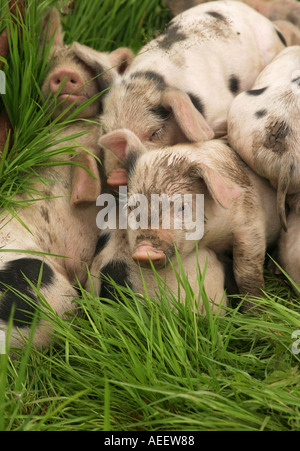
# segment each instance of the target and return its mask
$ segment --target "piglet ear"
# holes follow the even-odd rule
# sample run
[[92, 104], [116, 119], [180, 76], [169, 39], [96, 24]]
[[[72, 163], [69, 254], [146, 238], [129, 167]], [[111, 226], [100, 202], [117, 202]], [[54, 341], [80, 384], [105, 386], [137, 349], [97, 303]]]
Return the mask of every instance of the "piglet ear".
[[168, 110], [172, 110], [177, 123], [188, 140], [192, 142], [201, 142], [201, 141], [213, 139], [214, 135], [214, 132], [202, 115], [196, 108], [192, 102], [188, 94], [175, 88], [167, 88], [162, 95], [161, 101], [163, 106]]
[[230, 180], [226, 180], [215, 170], [202, 163], [197, 165], [197, 172], [206, 184], [209, 191], [214, 200], [218, 202], [222, 207], [228, 209], [234, 199], [238, 198], [242, 193], [242, 192], [239, 186]]
[[90, 68], [94, 71], [97, 77], [98, 87], [99, 85], [99, 91], [103, 91], [109, 87], [117, 76], [117, 71], [112, 65], [109, 57], [109, 53], [103, 52], [99, 52], [85, 45], [81, 44], [77, 42], [73, 42], [70, 48], [80, 60], [86, 64]]
[[119, 129], [107, 134], [102, 136], [99, 140], [99, 145], [104, 148], [111, 150], [120, 160], [124, 162], [129, 152], [134, 151], [140, 154], [144, 153], [145, 149], [143, 145], [140, 140], [134, 133], [127, 129]]
[[47, 45], [49, 41], [53, 38], [52, 45], [52, 49], [55, 49], [55, 47], [64, 47], [62, 27], [59, 13], [57, 9], [53, 7], [47, 14], [43, 22], [43, 28], [41, 40], [41, 47]]
[[133, 56], [132, 51], [128, 48], [119, 48], [111, 53], [103, 52], [99, 52], [85, 45], [75, 42], [71, 46], [71, 48], [79, 59], [92, 69], [93, 69], [98, 77], [97, 78], [100, 92], [101, 91], [109, 87], [113, 82], [117, 76], [118, 73], [122, 74], [128, 66]]
[[82, 207], [90, 205], [95, 203], [97, 198], [101, 192], [101, 186], [97, 162], [93, 155], [92, 155], [84, 151], [76, 157], [75, 161], [80, 164], [73, 167], [72, 170], [72, 188], [71, 205], [74, 207]]
[[130, 64], [134, 55], [132, 51], [128, 48], [124, 47], [120, 47], [114, 51], [109, 54], [109, 58], [112, 66], [116, 69], [119, 74], [123, 74]]

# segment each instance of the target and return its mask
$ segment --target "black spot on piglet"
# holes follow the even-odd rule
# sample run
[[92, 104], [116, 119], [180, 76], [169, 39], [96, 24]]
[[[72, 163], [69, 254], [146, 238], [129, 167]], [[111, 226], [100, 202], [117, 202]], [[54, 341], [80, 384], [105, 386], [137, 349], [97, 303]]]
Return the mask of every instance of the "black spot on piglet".
[[163, 120], [167, 120], [170, 116], [170, 111], [169, 111], [161, 105], [158, 105], [150, 109], [151, 113], [152, 113], [160, 119]]
[[223, 20], [225, 19], [223, 15], [215, 11], [209, 11], [205, 13], [213, 17], [218, 20]]
[[110, 281], [111, 279], [118, 285], [125, 287], [127, 286], [132, 287], [129, 278], [129, 269], [127, 264], [123, 261], [111, 261], [102, 268], [101, 273], [101, 282], [102, 282], [101, 286], [100, 297], [107, 299], [114, 300], [118, 299], [118, 295], [114, 287]]
[[240, 88], [240, 82], [237, 76], [233, 75], [231, 75], [229, 79], [229, 89], [232, 94], [237, 94]]
[[160, 39], [158, 42], [159, 47], [164, 50], [169, 50], [174, 44], [187, 39], [187, 36], [180, 27], [179, 25], [174, 23], [170, 22], [165, 29], [160, 35]]
[[106, 246], [110, 238], [110, 233], [101, 233], [101, 234], [96, 245], [95, 254], [95, 256], [99, 254]]
[[127, 156], [125, 164], [128, 178], [130, 178], [133, 173], [134, 173], [136, 165], [138, 159], [138, 155], [136, 152], [132, 151], [130, 151]]
[[144, 79], [154, 83], [157, 87], [158, 88], [162, 90], [166, 88], [166, 84], [164, 79], [161, 75], [154, 71], [138, 71], [131, 74], [130, 78], [134, 80], [135, 79]]
[[[54, 272], [48, 264], [38, 259], [32, 258], [21, 258], [6, 263], [4, 269], [0, 269], [0, 293], [2, 293], [0, 299], [0, 320], [8, 322], [13, 308], [15, 308], [13, 320], [13, 325], [17, 327], [26, 327], [32, 320], [35, 310], [34, 303], [37, 303], [37, 299], [32, 290], [26, 278], [34, 285], [37, 286], [41, 271], [41, 288], [52, 283], [54, 276]], [[33, 303], [28, 302], [27, 298], [32, 299]]]
[[292, 83], [296, 84], [299, 88], [300, 84], [300, 76], [297, 77], [293, 79], [292, 78]]
[[256, 112], [255, 113], [256, 118], [261, 118], [267, 115], [267, 110], [265, 109], [261, 109], [263, 110], [259, 110]]
[[193, 94], [189, 93], [187, 93], [189, 96], [193, 104], [198, 111], [205, 117], [204, 105], [201, 99], [197, 96]]

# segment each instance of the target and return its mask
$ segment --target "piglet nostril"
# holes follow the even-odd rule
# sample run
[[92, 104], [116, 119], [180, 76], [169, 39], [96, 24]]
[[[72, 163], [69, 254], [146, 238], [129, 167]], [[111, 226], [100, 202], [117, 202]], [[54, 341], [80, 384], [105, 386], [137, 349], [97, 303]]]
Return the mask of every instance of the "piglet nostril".
[[79, 74], [77, 74], [73, 69], [62, 68], [55, 71], [50, 79], [49, 85], [51, 90], [54, 94], [62, 87], [61, 94], [72, 94], [75, 90], [77, 95], [81, 95], [80, 94], [82, 90], [83, 81]]

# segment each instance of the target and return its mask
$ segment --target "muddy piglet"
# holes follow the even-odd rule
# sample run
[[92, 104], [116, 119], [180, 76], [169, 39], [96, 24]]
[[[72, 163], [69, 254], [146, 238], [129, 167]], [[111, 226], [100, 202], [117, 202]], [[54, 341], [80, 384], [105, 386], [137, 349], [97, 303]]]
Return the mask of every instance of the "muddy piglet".
[[261, 73], [257, 78], [251, 90], [240, 94], [233, 102], [228, 115], [228, 137], [230, 144], [239, 154], [246, 163], [258, 174], [266, 178], [277, 190], [277, 209], [283, 228], [287, 229], [285, 206], [286, 195], [289, 194], [290, 207], [298, 213], [300, 209], [300, 155], [299, 151], [300, 137], [299, 123], [300, 105], [300, 46], [292, 46], [281, 52]]
[[[234, 276], [240, 293], [247, 293], [254, 296], [261, 295], [260, 289], [264, 287], [263, 269], [266, 247], [276, 241], [280, 230], [280, 224], [276, 209], [276, 193], [269, 183], [252, 172], [223, 140], [214, 140], [201, 143], [182, 144], [159, 150], [147, 151], [137, 136], [128, 130], [122, 129], [102, 137], [99, 142], [113, 151], [126, 165], [128, 176], [128, 221], [128, 240], [133, 259], [142, 265], [150, 266], [149, 259], [157, 267], [163, 267], [174, 254], [174, 243], [181, 257], [188, 255], [195, 247], [196, 240], [200, 247], [205, 247], [220, 253], [232, 250]], [[157, 195], [162, 201], [166, 197], [174, 201], [167, 210], [163, 203], [157, 205]], [[204, 199], [204, 210], [201, 217], [201, 193]], [[244, 302], [244, 312], [253, 305], [249, 302]], [[140, 220], [139, 228], [134, 223], [134, 218]], [[169, 215], [168, 222], [164, 223], [167, 211]], [[139, 205], [137, 210], [134, 204], [135, 198]], [[153, 216], [156, 222], [154, 226], [152, 220]]]

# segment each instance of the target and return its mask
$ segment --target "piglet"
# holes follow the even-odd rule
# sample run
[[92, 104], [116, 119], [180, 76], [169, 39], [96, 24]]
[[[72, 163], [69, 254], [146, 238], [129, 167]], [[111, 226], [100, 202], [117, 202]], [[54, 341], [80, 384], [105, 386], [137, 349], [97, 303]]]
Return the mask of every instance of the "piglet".
[[[132, 257], [126, 230], [117, 229], [113, 230], [103, 230], [98, 241], [97, 251], [90, 269], [92, 284], [87, 283], [87, 290], [92, 291], [103, 299], [117, 299], [109, 279], [111, 279], [119, 285], [130, 288], [137, 293], [153, 297], [157, 297], [160, 291], [157, 277], [151, 268], [141, 268]], [[196, 311], [204, 315], [205, 309], [201, 294], [203, 282], [205, 292], [209, 300], [213, 312], [224, 314], [227, 303], [227, 298], [224, 288], [225, 274], [223, 265], [212, 250], [201, 248], [198, 252], [194, 249], [180, 260], [184, 270], [184, 277], [180, 271], [177, 256], [173, 256], [169, 265], [156, 271], [161, 281], [161, 285], [171, 303], [173, 298], [184, 302], [186, 295], [182, 279], [186, 276], [190, 286], [192, 295], [195, 300]]]
[[[276, 21], [278, 20], [293, 23], [296, 27], [300, 27], [300, 3], [296, 0], [243, 0], [243, 4], [244, 2], [260, 13], [272, 21]], [[206, 3], [206, 0], [166, 0], [166, 4], [169, 8], [173, 15], [177, 15], [189, 8], [193, 7], [202, 3]]]
[[[18, 207], [15, 211], [3, 211], [0, 220], [0, 332], [7, 331], [8, 323], [12, 317], [11, 346], [22, 346], [29, 335], [31, 321], [37, 314], [37, 325], [32, 343], [37, 346], [46, 346], [51, 342], [52, 328], [49, 314], [63, 316], [66, 312], [75, 310], [78, 294], [74, 286], [79, 283], [84, 284], [87, 278], [86, 268], [91, 264], [99, 234], [96, 224], [97, 207], [95, 201], [100, 192], [99, 173], [95, 157], [100, 155], [100, 149], [98, 145], [98, 125], [87, 123], [81, 119], [95, 119], [101, 108], [101, 99], [97, 99], [85, 108], [84, 102], [93, 98], [98, 91], [108, 87], [116, 75], [116, 53], [103, 54], [76, 43], [69, 47], [64, 46], [59, 15], [56, 10], [52, 10], [47, 19], [48, 24], [42, 40], [42, 47], [47, 46], [51, 35], [53, 40], [50, 69], [42, 87], [42, 92], [45, 98], [54, 98], [52, 117], [62, 121], [77, 105], [82, 105], [82, 111], [72, 123], [64, 128], [58, 140], [63, 139], [83, 131], [88, 132], [76, 140], [75, 145], [79, 152], [75, 159], [81, 166], [72, 166], [72, 156], [63, 154], [51, 159], [51, 164], [36, 168], [37, 176], [26, 192], [15, 196], [14, 201]], [[72, 107], [67, 112], [65, 107]]]
[[231, 145], [251, 168], [258, 174], [268, 179], [277, 190], [277, 209], [283, 228], [287, 231], [285, 200], [288, 193], [291, 208], [299, 214], [300, 208], [300, 157], [299, 150], [300, 136], [299, 125], [300, 103], [300, 46], [292, 46], [281, 52], [261, 73], [257, 78], [251, 90], [241, 93], [233, 102], [228, 115], [228, 138]]
[[[196, 240], [201, 248], [205, 247], [220, 253], [232, 250], [234, 276], [240, 293], [259, 297], [264, 286], [263, 269], [266, 247], [274, 243], [279, 236], [280, 224], [276, 209], [276, 193], [269, 183], [250, 170], [224, 140], [214, 140], [201, 143], [180, 144], [160, 150], [148, 151], [135, 134], [128, 130], [122, 129], [103, 136], [100, 140], [100, 144], [109, 149], [123, 161], [127, 168], [128, 178], [128, 198], [141, 202], [139, 211], [132, 210], [132, 202], [128, 202], [128, 225], [133, 217], [141, 215], [139, 224], [128, 227], [128, 240], [133, 259], [143, 266], [149, 266], [149, 259], [158, 268], [165, 266], [170, 258], [174, 257], [174, 242], [182, 258], [194, 250]], [[169, 221], [165, 227], [163, 220], [166, 212], [162, 204], [156, 212], [152, 208], [157, 195], [174, 199], [170, 209]], [[245, 301], [243, 311], [248, 310], [253, 304], [249, 301]], [[201, 214], [201, 199], [200, 194], [204, 194], [204, 210]], [[152, 217], [159, 212], [159, 220], [152, 224]], [[183, 196], [182, 202], [175, 202], [177, 196]], [[186, 221], [180, 222], [183, 212], [187, 217]]]

